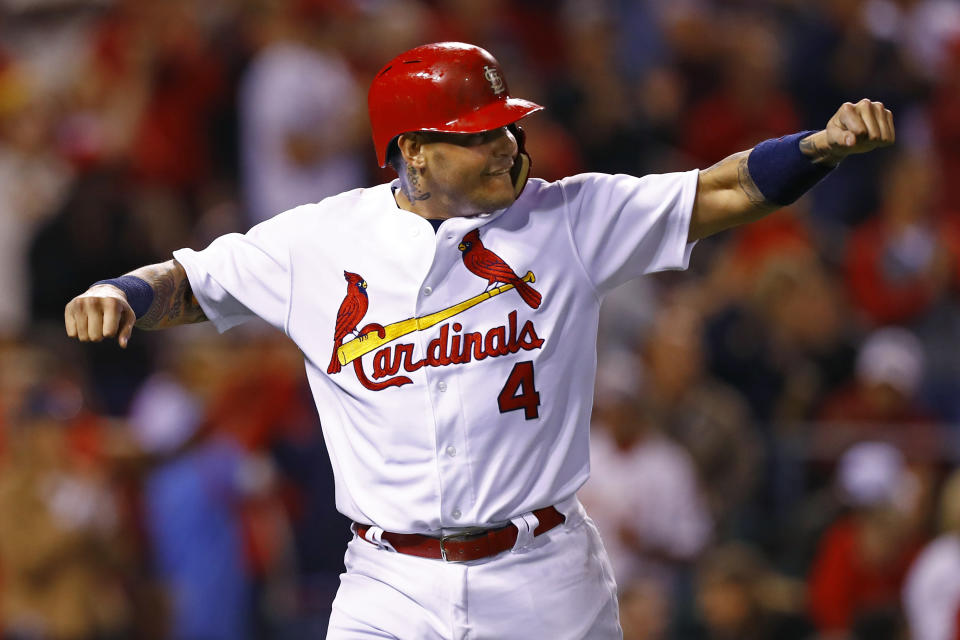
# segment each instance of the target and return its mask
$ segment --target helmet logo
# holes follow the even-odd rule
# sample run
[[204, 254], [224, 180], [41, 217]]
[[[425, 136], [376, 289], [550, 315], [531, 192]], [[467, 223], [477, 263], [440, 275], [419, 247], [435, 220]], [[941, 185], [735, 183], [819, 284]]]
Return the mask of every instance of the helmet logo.
[[497, 68], [490, 66], [484, 66], [484, 76], [488, 81], [494, 94], [498, 95], [504, 92], [506, 89], [504, 81]]

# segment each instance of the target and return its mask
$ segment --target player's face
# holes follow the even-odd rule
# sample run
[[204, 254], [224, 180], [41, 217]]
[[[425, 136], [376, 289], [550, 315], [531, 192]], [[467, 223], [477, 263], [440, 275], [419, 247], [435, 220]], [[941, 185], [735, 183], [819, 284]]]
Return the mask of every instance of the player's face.
[[515, 199], [513, 183], [510, 172], [518, 151], [517, 141], [514, 136], [506, 127], [475, 134], [451, 134], [429, 133], [424, 135], [421, 151], [424, 155], [425, 167], [422, 176], [422, 191], [431, 193], [431, 206], [449, 216], [464, 216], [490, 212], [509, 206]]

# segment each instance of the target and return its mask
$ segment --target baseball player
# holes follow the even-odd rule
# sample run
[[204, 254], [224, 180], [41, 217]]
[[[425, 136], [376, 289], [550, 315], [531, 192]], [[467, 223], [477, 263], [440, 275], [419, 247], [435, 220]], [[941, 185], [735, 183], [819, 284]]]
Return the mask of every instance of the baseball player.
[[543, 107], [511, 96], [501, 66], [487, 51], [465, 43], [441, 43], [417, 47], [391, 60], [373, 79], [368, 100], [377, 160], [398, 172], [392, 183], [351, 191], [282, 213], [242, 234], [223, 235], [202, 251], [176, 250], [172, 260], [95, 284], [64, 309], [67, 334], [87, 342], [115, 336], [126, 347], [134, 327], [153, 329], [209, 320], [222, 332], [256, 315], [286, 333], [301, 349], [335, 474], [337, 507], [355, 523], [328, 630], [329, 638], [620, 638], [614, 580], [596, 529], [574, 496], [588, 476], [588, 432], [595, 373], [598, 312], [604, 294], [625, 280], [656, 271], [686, 268], [695, 240], [756, 219], [801, 196], [845, 156], [893, 143], [892, 113], [871, 100], [843, 104], [824, 129], [770, 140], [701, 171], [645, 176], [582, 174], [551, 183], [531, 178], [519, 120]]

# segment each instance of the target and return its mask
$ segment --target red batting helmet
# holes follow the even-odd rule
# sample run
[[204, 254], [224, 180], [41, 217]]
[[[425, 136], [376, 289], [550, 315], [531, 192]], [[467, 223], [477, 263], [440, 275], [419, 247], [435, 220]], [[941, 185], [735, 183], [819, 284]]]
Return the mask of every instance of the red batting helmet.
[[390, 143], [402, 133], [417, 131], [432, 131], [454, 133], [477, 133], [509, 125], [544, 107], [530, 101], [510, 97], [505, 78], [499, 64], [488, 51], [473, 45], [454, 42], [445, 42], [420, 46], [401, 54], [388, 63], [376, 76], [371, 85], [368, 96], [368, 106], [378, 162], [381, 167], [385, 167]]

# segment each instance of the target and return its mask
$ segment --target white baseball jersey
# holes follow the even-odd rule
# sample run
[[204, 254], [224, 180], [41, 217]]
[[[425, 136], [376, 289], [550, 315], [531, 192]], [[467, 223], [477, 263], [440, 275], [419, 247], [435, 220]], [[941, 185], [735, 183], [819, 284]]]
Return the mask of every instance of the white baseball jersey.
[[184, 249], [175, 252], [207, 317], [222, 331], [256, 315], [285, 332], [301, 349], [334, 470], [337, 508], [349, 518], [396, 532], [437, 533], [443, 530], [502, 524], [515, 516], [572, 497], [589, 474], [588, 436], [595, 374], [598, 313], [603, 294], [628, 279], [659, 270], [686, 268], [692, 246], [687, 239], [698, 172], [637, 177], [587, 173], [551, 183], [532, 178], [513, 206], [490, 214], [445, 220], [436, 233], [428, 221], [397, 206], [393, 193], [396, 183], [351, 191], [285, 212], [241, 234], [223, 235], [201, 252]]

